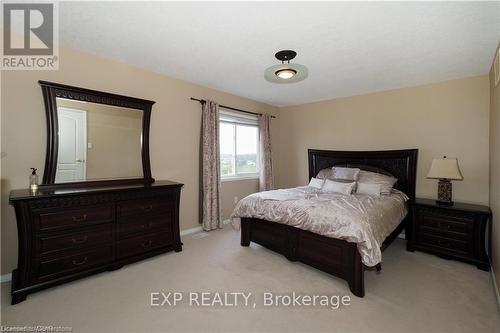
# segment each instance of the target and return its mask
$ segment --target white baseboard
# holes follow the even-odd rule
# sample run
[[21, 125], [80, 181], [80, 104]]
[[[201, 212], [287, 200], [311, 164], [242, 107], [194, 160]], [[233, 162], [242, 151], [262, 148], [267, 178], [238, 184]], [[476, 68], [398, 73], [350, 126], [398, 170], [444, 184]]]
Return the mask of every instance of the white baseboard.
[[[202, 226], [192, 228], [183, 230], [180, 233], [181, 236], [184, 236], [200, 232], [204, 231], [203, 230]], [[227, 219], [223, 221], [223, 224], [226, 225], [231, 223], [231, 220], [229, 219]]]
[[497, 301], [497, 303], [499, 307], [498, 309], [500, 313], [500, 295], [498, 286], [496, 280], [496, 278], [493, 267], [490, 262], [490, 270], [492, 278], [494, 289], [496, 295]]
[[11, 273], [7, 273], [9, 274], [1, 275], [0, 280], [1, 283], [7, 282], [11, 281], [12, 277], [12, 274]]
[[200, 226], [192, 228], [183, 230], [180, 233], [181, 236], [184, 236], [196, 233], [203, 231], [202, 227]]

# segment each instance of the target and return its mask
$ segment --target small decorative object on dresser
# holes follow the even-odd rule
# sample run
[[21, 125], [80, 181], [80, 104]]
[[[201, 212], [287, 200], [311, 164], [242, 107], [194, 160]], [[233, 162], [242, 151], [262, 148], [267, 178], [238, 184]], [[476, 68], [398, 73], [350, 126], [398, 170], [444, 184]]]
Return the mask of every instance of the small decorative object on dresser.
[[[486, 206], [460, 203], [456, 203], [452, 206], [440, 205], [432, 199], [416, 199], [412, 204], [412, 220], [409, 240], [407, 247], [408, 251], [420, 250], [436, 254], [447, 259], [455, 259], [474, 264], [480, 269], [488, 271], [489, 267], [488, 255], [491, 251], [491, 210]], [[489, 237], [486, 243], [486, 233]], [[489, 248], [485, 249], [487, 244]]]
[[448, 158], [445, 156], [442, 158], [437, 158], [433, 159], [427, 178], [434, 179], [439, 179], [438, 188], [438, 196], [437, 203], [445, 205], [453, 205], [452, 196], [452, 184], [449, 180], [463, 180], [463, 177], [460, 171], [458, 164], [458, 160], [455, 158]]
[[36, 173], [37, 169], [38, 168], [30, 168], [32, 171], [29, 178], [30, 190], [33, 191], [37, 191], [39, 183], [38, 176]]

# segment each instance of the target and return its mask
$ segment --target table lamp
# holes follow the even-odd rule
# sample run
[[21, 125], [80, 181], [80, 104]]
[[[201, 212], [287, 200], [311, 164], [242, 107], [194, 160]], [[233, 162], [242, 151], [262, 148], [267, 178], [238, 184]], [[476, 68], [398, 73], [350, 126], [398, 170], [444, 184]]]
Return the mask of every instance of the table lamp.
[[434, 158], [432, 161], [431, 167], [427, 176], [427, 178], [432, 179], [439, 179], [438, 188], [438, 199], [435, 201], [439, 204], [446, 205], [453, 205], [452, 196], [452, 185], [450, 180], [463, 180], [463, 177], [459, 168], [458, 161], [456, 158], [448, 158], [445, 156], [442, 158]]

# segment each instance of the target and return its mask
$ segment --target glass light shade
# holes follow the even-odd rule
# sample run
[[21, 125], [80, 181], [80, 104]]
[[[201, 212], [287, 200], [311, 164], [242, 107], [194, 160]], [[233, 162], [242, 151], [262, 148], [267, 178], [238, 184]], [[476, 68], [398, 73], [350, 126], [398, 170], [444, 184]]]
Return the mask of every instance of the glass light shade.
[[308, 72], [307, 67], [299, 64], [291, 63], [274, 65], [267, 68], [264, 73], [264, 78], [268, 81], [273, 83], [284, 84], [289, 84], [298, 82], [303, 80], [308, 77]]
[[434, 158], [432, 162], [427, 178], [436, 179], [463, 180], [464, 179], [459, 168], [458, 161], [456, 158]]
[[297, 72], [293, 69], [288, 68], [284, 69], [276, 70], [275, 75], [282, 79], [286, 79], [285, 80], [292, 78]]

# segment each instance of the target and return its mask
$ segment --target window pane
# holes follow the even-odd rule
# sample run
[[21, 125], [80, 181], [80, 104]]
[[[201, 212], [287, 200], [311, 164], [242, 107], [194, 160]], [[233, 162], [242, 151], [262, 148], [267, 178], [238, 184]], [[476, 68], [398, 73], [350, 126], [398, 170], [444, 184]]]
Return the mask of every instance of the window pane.
[[220, 154], [221, 172], [221, 176], [235, 175], [234, 162], [235, 161], [234, 154], [234, 130], [235, 126], [231, 124], [220, 123]]
[[245, 126], [237, 125], [236, 132], [236, 150], [237, 154], [236, 163], [236, 169], [238, 174], [249, 173], [258, 173], [258, 162], [257, 158], [258, 148], [258, 128], [254, 126]]

